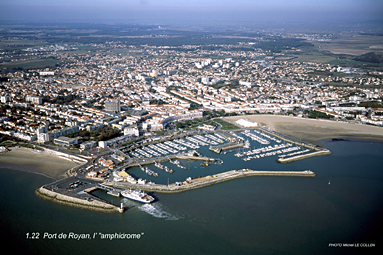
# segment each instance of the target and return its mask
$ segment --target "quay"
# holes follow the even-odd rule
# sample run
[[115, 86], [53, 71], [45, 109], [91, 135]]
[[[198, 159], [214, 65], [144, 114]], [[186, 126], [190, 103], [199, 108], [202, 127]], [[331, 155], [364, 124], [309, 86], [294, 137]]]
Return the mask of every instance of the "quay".
[[278, 158], [277, 161], [279, 163], [287, 163], [304, 159], [316, 156], [332, 154], [330, 153], [332, 152], [326, 149], [317, 149], [317, 150], [310, 153], [305, 154], [301, 155], [291, 156], [293, 157], [282, 158]]
[[275, 137], [286, 142], [312, 150], [313, 152], [305, 154], [282, 158], [277, 159], [278, 164], [279, 163], [287, 163], [296, 161], [312, 157], [323, 155], [327, 155], [331, 154], [331, 151], [306, 142], [305, 143], [300, 141], [299, 142], [294, 139], [281, 134], [274, 131], [272, 131], [264, 127], [259, 127], [256, 129], [258, 129]]
[[38, 189], [35, 192], [36, 195], [41, 198], [47, 200], [57, 203], [66, 205], [79, 208], [88, 209], [110, 213], [115, 212], [121, 212], [120, 207], [111, 204], [96, 198], [97, 197], [89, 197], [85, 199], [66, 195], [47, 189], [43, 186]]
[[300, 177], [314, 177], [317, 175], [315, 173], [309, 170], [301, 171], [258, 171], [247, 169], [242, 169], [240, 170], [233, 170], [226, 172], [221, 173], [214, 175], [210, 175], [203, 177], [194, 178], [190, 178], [182, 183], [174, 183], [169, 185], [155, 184], [139, 184], [125, 183], [109, 181], [104, 182], [103, 185], [123, 189], [139, 189], [143, 190], [147, 192], [170, 193], [176, 193], [203, 187], [230, 180], [243, 177], [256, 176], [277, 176]]
[[[109, 202], [99, 198], [91, 194], [91, 192], [100, 188], [100, 182], [90, 182], [88, 179], [75, 176], [70, 177], [64, 178], [45, 185], [35, 190], [35, 194], [39, 197], [43, 199], [48, 200], [53, 202], [70, 206], [84, 209], [88, 209], [105, 212], [111, 213], [116, 212], [124, 213], [124, 209], [118, 206], [114, 205]], [[111, 191], [115, 191], [109, 187], [105, 187], [105, 189], [109, 188]]]
[[260, 130], [277, 138], [286, 142], [312, 150], [319, 151], [317, 150], [321, 150], [315, 145], [310, 144], [306, 142], [297, 141], [294, 139], [285, 135], [283, 135], [274, 131], [268, 129], [264, 127], [257, 127], [256, 129]]

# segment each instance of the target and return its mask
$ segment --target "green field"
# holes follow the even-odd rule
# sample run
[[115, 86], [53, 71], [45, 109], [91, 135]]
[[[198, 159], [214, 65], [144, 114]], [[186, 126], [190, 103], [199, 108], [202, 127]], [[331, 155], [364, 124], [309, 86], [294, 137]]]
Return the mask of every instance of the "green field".
[[297, 55], [291, 55], [296, 58], [292, 59], [292, 61], [304, 62], [308, 62], [323, 63], [325, 64], [330, 62], [336, 60], [336, 58], [332, 56], [330, 56], [324, 55], [319, 52], [315, 53], [315, 52], [313, 53], [304, 53]]
[[43, 59], [36, 59], [28, 60], [16, 61], [10, 62], [0, 63], [0, 67], [5, 68], [3, 67], [10, 69], [19, 69], [17, 68], [26, 69], [34, 69], [50, 67], [55, 67], [55, 65], [61, 62], [57, 60], [52, 58], [47, 58]]
[[15, 50], [23, 48], [34, 47], [46, 45], [44, 42], [36, 40], [1, 40], [0, 43], [0, 50]]

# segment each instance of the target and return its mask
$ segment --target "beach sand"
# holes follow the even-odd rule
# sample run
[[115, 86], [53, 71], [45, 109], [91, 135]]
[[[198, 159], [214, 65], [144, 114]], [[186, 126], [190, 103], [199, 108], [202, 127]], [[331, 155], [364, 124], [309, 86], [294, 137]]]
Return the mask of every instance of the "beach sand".
[[7, 167], [25, 171], [37, 172], [38, 173], [50, 176], [57, 179], [64, 177], [65, 172], [70, 169], [74, 167], [79, 165], [78, 163], [57, 157], [49, 152], [44, 151], [42, 152], [36, 152], [31, 149], [20, 147], [21, 148], [12, 147], [10, 152], [2, 153], [0, 155], [0, 167]]
[[327, 139], [362, 139], [383, 141], [383, 128], [374, 126], [359, 124], [353, 124], [342, 122], [323, 120], [318, 120], [294, 117], [274, 115], [248, 115], [244, 116], [236, 116], [224, 118], [234, 122], [240, 119], [246, 119], [250, 121], [255, 122], [268, 127], [277, 132], [299, 139], [303, 141], [314, 142]]

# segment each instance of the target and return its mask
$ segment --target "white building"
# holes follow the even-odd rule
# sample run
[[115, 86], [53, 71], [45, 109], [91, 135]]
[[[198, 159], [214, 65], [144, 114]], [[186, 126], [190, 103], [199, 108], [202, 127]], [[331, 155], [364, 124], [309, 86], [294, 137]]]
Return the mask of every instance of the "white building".
[[42, 76], [53, 76], [54, 74], [54, 72], [52, 71], [42, 71], [44, 72], [39, 72], [39, 75]]
[[240, 119], [236, 121], [236, 123], [244, 127], [254, 127], [258, 126], [258, 123], [256, 122], [252, 122], [248, 120], [244, 119]]
[[34, 104], [42, 104], [42, 98], [37, 96], [26, 96], [25, 99], [26, 102], [30, 102]]
[[106, 102], [105, 105], [105, 111], [110, 112], [119, 113], [121, 111], [120, 102], [118, 99], [117, 101], [113, 102]]
[[139, 137], [139, 131], [137, 127], [126, 127], [124, 130], [124, 134], [125, 136], [128, 135]]
[[6, 103], [10, 101], [10, 100], [9, 96], [2, 96], [0, 97], [1, 103]]

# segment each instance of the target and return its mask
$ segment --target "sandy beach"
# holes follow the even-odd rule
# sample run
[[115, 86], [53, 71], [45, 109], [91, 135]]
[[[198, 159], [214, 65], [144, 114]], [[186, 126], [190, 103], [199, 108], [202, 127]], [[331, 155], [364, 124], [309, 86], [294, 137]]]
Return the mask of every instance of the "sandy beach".
[[232, 121], [236, 121], [240, 119], [246, 119], [250, 121], [255, 122], [268, 127], [277, 132], [299, 139], [303, 141], [314, 142], [327, 139], [362, 139], [383, 141], [383, 128], [374, 126], [333, 121], [325, 120], [318, 120], [294, 117], [274, 115], [247, 115], [245, 116], [240, 116], [228, 117], [225, 119]]
[[64, 177], [65, 172], [73, 167], [78, 166], [79, 164], [56, 156], [50, 153], [45, 151], [41, 152], [36, 152], [31, 149], [20, 147], [21, 148], [12, 147], [10, 152], [2, 153], [0, 155], [0, 167], [6, 167], [15, 168], [19, 170], [35, 172], [50, 176], [57, 179]]

